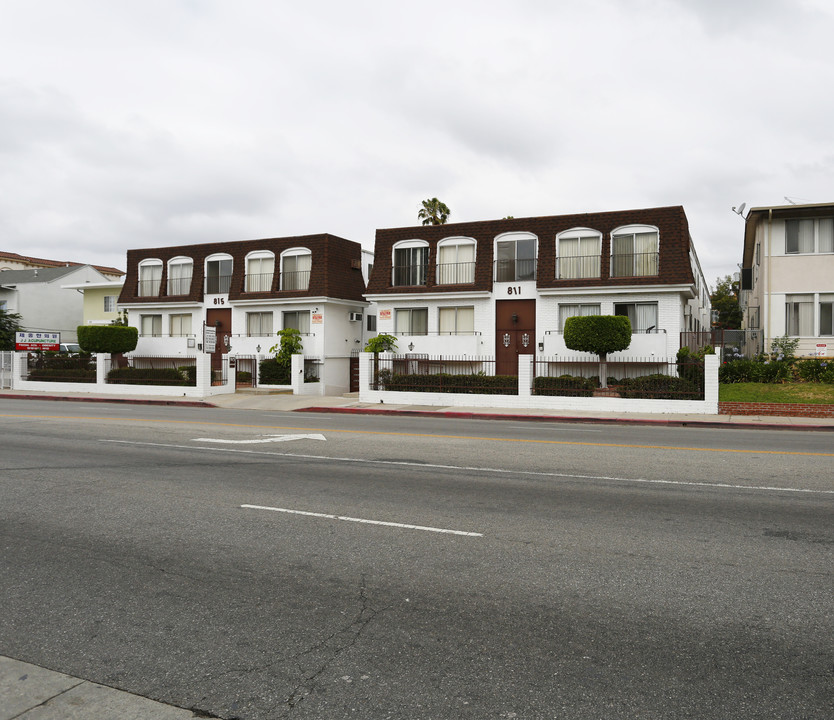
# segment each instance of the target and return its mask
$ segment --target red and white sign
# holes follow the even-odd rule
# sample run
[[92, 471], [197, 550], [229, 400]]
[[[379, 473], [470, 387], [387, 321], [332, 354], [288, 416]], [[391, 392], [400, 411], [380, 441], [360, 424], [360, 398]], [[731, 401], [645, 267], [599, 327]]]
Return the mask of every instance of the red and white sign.
[[816, 355], [819, 357], [827, 357], [827, 343], [816, 343]]
[[323, 324], [323, 315], [320, 313], [313, 313], [312, 316], [312, 321], [311, 319], [312, 324]]
[[391, 321], [391, 309], [379, 309], [379, 321]]
[[16, 344], [15, 346], [17, 351], [58, 351], [60, 347], [60, 333], [18, 331], [16, 334]]

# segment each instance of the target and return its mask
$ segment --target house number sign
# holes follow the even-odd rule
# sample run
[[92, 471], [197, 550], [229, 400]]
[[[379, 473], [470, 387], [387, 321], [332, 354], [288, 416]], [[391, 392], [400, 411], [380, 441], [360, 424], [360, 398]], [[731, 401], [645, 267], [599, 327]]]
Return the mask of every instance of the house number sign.
[[509, 333], [505, 333], [503, 337], [503, 343], [504, 347], [509, 347], [511, 339], [511, 337]]

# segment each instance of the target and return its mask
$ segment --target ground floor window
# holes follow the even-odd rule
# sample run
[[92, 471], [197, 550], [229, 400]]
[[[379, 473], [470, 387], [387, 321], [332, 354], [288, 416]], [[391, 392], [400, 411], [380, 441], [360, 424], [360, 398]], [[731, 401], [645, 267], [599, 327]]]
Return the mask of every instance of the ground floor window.
[[625, 316], [629, 318], [632, 328], [632, 333], [644, 333], [657, 332], [658, 318], [658, 310], [657, 303], [615, 303], [614, 308], [614, 314], [617, 316]]
[[264, 336], [271, 336], [273, 332], [273, 312], [251, 312], [246, 314], [247, 336], [251, 337]]
[[565, 320], [570, 317], [601, 315], [600, 304], [559, 304], [559, 327], [560, 331], [564, 330]]
[[474, 334], [474, 307], [470, 306], [462, 307], [443, 307], [439, 308], [439, 331], [441, 335], [461, 335]]
[[109, 313], [116, 312], [116, 306], [117, 296], [104, 296], [104, 312]]
[[283, 329], [297, 329], [302, 335], [310, 333], [310, 311], [291, 311], [283, 313]]
[[791, 336], [813, 336], [813, 301], [811, 295], [786, 295], [786, 318], [785, 323], [786, 335]]
[[834, 295], [820, 295], [819, 308], [819, 336], [830, 336], [834, 335]]
[[142, 336], [152, 336], [159, 337], [162, 333], [162, 314], [156, 315], [141, 315], [140, 331]]
[[170, 317], [170, 336], [186, 336], [191, 335], [192, 327], [192, 318], [191, 314], [172, 314]]
[[407, 308], [395, 310], [395, 333], [399, 335], [426, 335], [428, 328], [428, 308]]

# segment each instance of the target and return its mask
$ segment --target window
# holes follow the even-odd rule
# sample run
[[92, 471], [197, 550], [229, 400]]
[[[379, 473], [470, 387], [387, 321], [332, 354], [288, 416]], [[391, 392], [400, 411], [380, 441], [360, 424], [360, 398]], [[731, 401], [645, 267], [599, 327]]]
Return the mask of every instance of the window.
[[103, 312], [108, 313], [116, 312], [116, 306], [117, 296], [104, 296], [104, 305]]
[[247, 336], [251, 337], [264, 336], [271, 336], [273, 332], [273, 312], [251, 312], [246, 314]]
[[310, 334], [310, 311], [292, 311], [283, 313], [283, 329], [296, 329], [302, 334]]
[[474, 334], [474, 307], [470, 306], [464, 307], [443, 307], [439, 308], [439, 331], [441, 335], [469, 335]]
[[192, 325], [192, 318], [191, 314], [172, 314], [170, 317], [170, 336], [174, 337], [179, 336], [187, 336], [191, 335]]
[[830, 253], [834, 252], [834, 218], [828, 218], [818, 220], [819, 244], [819, 253]]
[[495, 280], [499, 282], [507, 282], [531, 280], [536, 280], [536, 253], [537, 249], [535, 237], [518, 237], [520, 238], [498, 240], [496, 244], [496, 257]]
[[834, 252], [834, 218], [820, 218], [822, 219], [785, 220], [785, 254], [796, 254], [827, 253]]
[[426, 335], [428, 330], [428, 312], [427, 308], [412, 308], [410, 309], [397, 309], [395, 312], [395, 333], [398, 335]]
[[281, 257], [281, 268], [280, 289], [284, 291], [301, 290], [308, 290], [311, 271], [311, 251], [306, 248], [294, 248], [283, 253]]
[[658, 320], [657, 311], [657, 303], [616, 303], [614, 306], [614, 314], [618, 316], [625, 316], [629, 318], [632, 328], [632, 333], [646, 333], [657, 332], [657, 324]]
[[471, 241], [445, 240], [439, 243], [438, 248], [437, 271], [437, 284], [465, 284], [474, 283], [475, 275], [475, 243]]
[[750, 307], [748, 317], [748, 329], [760, 329], [760, 307]]
[[556, 277], [560, 279], [585, 278], [591, 278], [600, 277], [600, 263], [601, 235], [593, 231], [584, 229], [569, 231], [560, 235], [557, 239], [557, 266]]
[[564, 330], [565, 320], [570, 317], [601, 315], [600, 304], [559, 304], [559, 327], [560, 331]]
[[162, 333], [162, 315], [140, 315], [141, 325], [141, 335], [159, 337]]
[[830, 336], [834, 335], [834, 295], [819, 295], [819, 336]]
[[158, 260], [154, 260], [141, 263], [139, 267], [139, 279], [138, 294], [140, 297], [159, 296], [162, 271], [162, 262]]
[[421, 241], [406, 241], [406, 243], [398, 243], [393, 252], [393, 286], [417, 286], [426, 284], [427, 269], [429, 254], [429, 247]]
[[233, 266], [233, 260], [229, 256], [209, 258], [206, 263], [206, 294], [227, 294], [230, 288]]
[[786, 295], [786, 310], [785, 331], [787, 336], [813, 336], [813, 301], [811, 295]]
[[377, 319], [376, 315], [367, 315], [367, 331], [372, 332], [376, 332], [377, 328]]
[[654, 228], [641, 226], [631, 226], [614, 231], [612, 235], [611, 267], [610, 272], [611, 277], [633, 277], [658, 275], [659, 269], [659, 259], [658, 255], [659, 239], [658, 229]]
[[168, 284], [167, 295], [172, 296], [186, 295], [190, 293], [193, 271], [193, 261], [189, 258], [174, 258], [169, 262], [168, 271]]
[[274, 274], [275, 259], [273, 253], [263, 252], [249, 254], [247, 258], [246, 265], [245, 292], [266, 292], [271, 291]]

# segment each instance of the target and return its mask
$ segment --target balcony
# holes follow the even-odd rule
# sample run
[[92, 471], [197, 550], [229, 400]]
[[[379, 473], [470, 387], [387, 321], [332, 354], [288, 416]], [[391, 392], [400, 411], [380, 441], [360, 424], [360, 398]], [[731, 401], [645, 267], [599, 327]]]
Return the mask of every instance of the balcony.
[[611, 256], [611, 260], [610, 277], [632, 277], [655, 276], [659, 275], [659, 253], [655, 252], [647, 253], [616, 254]]
[[271, 273], [250, 273], [245, 276], [245, 292], [269, 292], [271, 289], [274, 276], [274, 273], [270, 272]]
[[427, 264], [410, 264], [406, 265], [395, 265], [393, 268], [393, 286], [423, 286], [426, 284], [427, 270]]
[[475, 279], [475, 261], [470, 262], [450, 263], [437, 264], [437, 285], [468, 284], [474, 283]]
[[192, 276], [177, 278], [169, 278], [168, 283], [167, 294], [170, 296], [181, 296], [189, 294], [191, 286]]
[[564, 256], [556, 258], [556, 278], [561, 279], [600, 278], [600, 255], [593, 255], [591, 256]]
[[205, 294], [228, 294], [230, 289], [232, 274], [219, 276], [207, 277], [206, 280]]
[[139, 280], [138, 285], [138, 297], [154, 297], [159, 295], [161, 281], [158, 279]]
[[302, 271], [285, 271], [280, 274], [280, 291], [308, 291], [311, 271], [309, 270]]
[[495, 261], [495, 282], [511, 282], [536, 280], [537, 258], [529, 258], [531, 259], [499, 260]]

